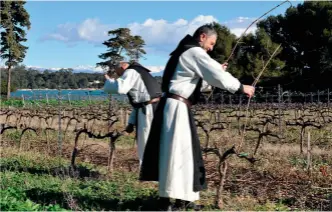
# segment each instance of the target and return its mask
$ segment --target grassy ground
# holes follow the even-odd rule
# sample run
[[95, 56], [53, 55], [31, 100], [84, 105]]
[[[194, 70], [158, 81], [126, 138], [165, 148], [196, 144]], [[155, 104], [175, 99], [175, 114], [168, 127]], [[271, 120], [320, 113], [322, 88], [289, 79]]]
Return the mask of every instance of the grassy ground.
[[[25, 140], [34, 141], [29, 145], [22, 145], [20, 150], [15, 142], [15, 133], [20, 134], [15, 130], [8, 130], [2, 138], [1, 153], [1, 210], [142, 210], [157, 210], [157, 183], [138, 182], [138, 163], [134, 140], [132, 135], [122, 137], [117, 144], [113, 172], [107, 171], [108, 141], [84, 138], [79, 147], [79, 153], [75, 167], [70, 167], [70, 160], [73, 144], [70, 134], [62, 145], [62, 157], [59, 156], [56, 132], [47, 152], [45, 143], [32, 132], [26, 135]], [[331, 150], [314, 147], [312, 151], [312, 167], [310, 175], [306, 167], [306, 154], [299, 154], [299, 145], [291, 144], [276, 144], [265, 142], [261, 147], [256, 157], [258, 161], [254, 164], [233, 156], [227, 160], [228, 165], [227, 176], [222, 197], [224, 204], [222, 210], [328, 210], [331, 196], [332, 172], [332, 154]], [[205, 158], [209, 186], [208, 190], [201, 192], [201, 199], [197, 203], [204, 205], [203, 210], [220, 210], [215, 207], [216, 187], [219, 181], [219, 176], [217, 172], [217, 159], [214, 155], [210, 155]], [[224, 132], [211, 136], [211, 140], [219, 145], [222, 152], [231, 146], [232, 142], [238, 141], [239, 137], [236, 133]], [[247, 141], [243, 150], [250, 153], [254, 147]]]
[[[38, 130], [37, 134], [32, 131], [26, 131], [21, 138], [22, 129], [8, 129], [1, 136], [1, 157], [0, 161], [1, 171], [0, 187], [1, 187], [0, 210], [96, 210], [158, 210], [157, 204], [158, 198], [158, 184], [153, 182], [138, 182], [138, 159], [134, 134], [122, 136], [117, 140], [114, 160], [112, 169], [108, 170], [109, 139], [93, 139], [84, 134], [79, 137], [78, 150], [75, 166], [71, 166], [71, 160], [76, 133], [68, 131], [63, 132], [60, 144], [57, 130]], [[204, 205], [203, 210], [308, 210], [332, 210], [332, 174], [331, 125], [321, 129], [308, 129], [311, 133], [311, 166], [308, 170], [308, 159], [306, 142], [302, 154], [300, 150], [300, 132], [299, 127], [288, 127], [285, 134], [286, 139], [281, 140], [271, 137], [263, 138], [256, 154], [254, 154], [258, 136], [257, 132], [248, 131], [241, 150], [244, 155], [255, 158], [256, 162], [251, 163], [244, 159], [233, 155], [226, 160], [228, 167], [222, 194], [222, 208], [216, 207], [216, 189], [219, 184], [221, 176], [218, 172], [218, 158], [215, 154], [203, 155], [207, 171], [208, 189], [202, 192], [198, 204]], [[229, 118], [230, 124], [226, 128], [209, 133], [209, 147], [216, 147], [221, 154], [234, 145], [238, 146], [241, 140], [236, 118]], [[203, 147], [206, 141], [205, 133], [198, 127]], [[274, 133], [279, 131], [276, 127], [269, 127]], [[206, 115], [205, 119], [211, 120], [210, 115]], [[251, 125], [257, 127], [256, 123]]]

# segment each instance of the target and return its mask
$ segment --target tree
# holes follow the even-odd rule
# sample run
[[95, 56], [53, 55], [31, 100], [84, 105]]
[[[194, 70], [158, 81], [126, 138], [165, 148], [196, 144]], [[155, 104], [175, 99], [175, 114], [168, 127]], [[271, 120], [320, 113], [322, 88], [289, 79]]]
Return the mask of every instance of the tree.
[[123, 53], [127, 54], [131, 60], [138, 60], [142, 55], [146, 53], [143, 48], [145, 44], [144, 40], [139, 36], [132, 36], [130, 33], [130, 29], [126, 28], [117, 28], [119, 29], [108, 31], [108, 35], [113, 37], [102, 43], [108, 48], [107, 52], [99, 55], [99, 59], [100, 58], [107, 61], [100, 62], [95, 65], [102, 67], [104, 69], [110, 68], [109, 69], [112, 73], [115, 63], [120, 61], [124, 59]]
[[39, 88], [45, 88], [45, 82], [42, 76], [42, 74], [38, 74], [35, 79], [36, 87]]
[[332, 77], [332, 1], [304, 1], [304, 3], [297, 6], [289, 8], [284, 15], [270, 16], [266, 19], [258, 23], [259, 27], [264, 28], [267, 33], [271, 38], [273, 42], [281, 43], [283, 47], [283, 50], [280, 55], [279, 58], [286, 61], [287, 72], [289, 77], [287, 77], [297, 83], [291, 84], [293, 89], [307, 91], [315, 89], [324, 89], [330, 87], [330, 80]]
[[[243, 37], [242, 44], [237, 52], [236, 57], [236, 65], [237, 73], [241, 75], [240, 77], [243, 83], [251, 84], [267, 64], [266, 70], [261, 77], [262, 82], [271, 78], [280, 77], [284, 74], [281, 70], [285, 67], [285, 62], [274, 56], [268, 64], [267, 63], [270, 58], [272, 54], [279, 45], [279, 44], [273, 42], [269, 36], [264, 30], [265, 29], [258, 28], [255, 34], [249, 34]], [[276, 54], [277, 56], [282, 51], [281, 47]]]
[[[7, 84], [5, 80], [1, 80], [1, 93], [0, 91], [1, 95], [6, 95], [7, 93]], [[12, 92], [16, 90], [16, 86], [14, 84], [12, 87], [11, 85], [10, 91]]]
[[230, 32], [230, 31], [227, 27], [215, 22], [212, 22], [214, 23], [209, 24], [213, 26], [217, 33], [217, 40], [216, 44], [211, 52], [207, 53], [216, 60], [221, 63], [224, 63], [227, 58], [231, 54], [232, 48], [235, 44], [236, 40], [236, 36]]
[[73, 77], [71, 76], [68, 80], [68, 84], [71, 89], [77, 89], [78, 87], [78, 86]]
[[[216, 22], [213, 22], [208, 25], [213, 26], [217, 33], [217, 39], [216, 44], [213, 49], [213, 50], [207, 53], [214, 59], [220, 63], [223, 64], [231, 53], [232, 48], [235, 43], [235, 35], [231, 33], [229, 29], [227, 27], [220, 24]], [[234, 73], [234, 67], [232, 61], [229, 63], [228, 70], [229, 72]], [[217, 88], [213, 88], [212, 93], [217, 93], [221, 91], [221, 89]], [[212, 94], [211, 92], [209, 95]]]
[[143, 55], [144, 54], [146, 54], [145, 50], [143, 48], [145, 44], [144, 40], [139, 36], [131, 36], [129, 43], [129, 45], [126, 50], [127, 54], [129, 57], [131, 61], [135, 61], [138, 62], [139, 60]]
[[100, 58], [107, 61], [97, 63], [97, 66], [99, 66], [103, 68], [113, 68], [116, 62], [119, 61], [123, 60], [124, 58], [121, 54], [122, 50], [128, 46], [128, 38], [130, 35], [130, 30], [126, 28], [120, 28], [118, 29], [109, 31], [108, 33], [109, 37], [110, 35], [114, 35], [115, 36], [102, 43], [107, 46], [108, 49], [106, 53], [99, 54], [99, 58]]
[[80, 79], [78, 83], [80, 89], [81, 88], [87, 88], [89, 83], [88, 79], [85, 77], [84, 77]]
[[20, 43], [27, 41], [26, 37], [26, 33], [23, 27], [25, 27], [29, 30], [31, 25], [30, 22], [30, 17], [28, 13], [24, 7], [25, 1], [1, 1], [1, 29], [5, 31], [1, 31], [1, 58], [7, 61], [4, 63], [7, 67], [8, 76], [7, 81], [7, 98], [10, 99], [10, 95], [11, 87], [10, 89], [11, 81], [11, 68], [23, 61], [26, 53], [27, 47]]

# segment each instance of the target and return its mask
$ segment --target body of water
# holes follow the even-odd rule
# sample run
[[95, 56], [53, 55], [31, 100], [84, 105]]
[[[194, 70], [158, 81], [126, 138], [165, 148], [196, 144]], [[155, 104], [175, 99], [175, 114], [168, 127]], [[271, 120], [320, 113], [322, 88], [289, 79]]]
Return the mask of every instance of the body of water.
[[[61, 99], [68, 100], [68, 99], [73, 100], [84, 100], [88, 99], [93, 100], [97, 99], [100, 100], [104, 99], [108, 99], [109, 95], [102, 90], [48, 90], [39, 90], [35, 89], [37, 90], [18, 90], [16, 91], [11, 93], [11, 97], [18, 98], [23, 98], [27, 100], [31, 100], [50, 99], [57, 99], [60, 95]], [[115, 99], [122, 100], [126, 100], [128, 96], [124, 95], [112, 94], [112, 97]]]

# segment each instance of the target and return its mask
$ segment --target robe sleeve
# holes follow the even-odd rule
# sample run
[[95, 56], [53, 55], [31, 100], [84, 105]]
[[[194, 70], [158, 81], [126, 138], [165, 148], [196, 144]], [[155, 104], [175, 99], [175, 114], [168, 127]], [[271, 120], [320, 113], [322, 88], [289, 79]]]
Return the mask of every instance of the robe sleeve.
[[232, 93], [234, 93], [240, 89], [241, 85], [238, 79], [234, 77], [228, 72], [223, 69], [220, 63], [210, 57], [202, 48], [198, 47], [190, 48], [186, 53], [183, 58], [184, 62], [190, 67], [205, 81], [212, 86], [227, 90]]
[[207, 82], [203, 80], [201, 90], [201, 92], [206, 92], [211, 91], [211, 87]]
[[137, 122], [136, 118], [137, 120], [137, 109], [135, 108], [134, 107], [130, 115], [128, 120], [128, 124], [136, 125], [136, 120]]
[[105, 81], [104, 88], [104, 92], [108, 93], [127, 94], [139, 77], [137, 72], [135, 70], [131, 69], [127, 69], [122, 76], [115, 80], [116, 79], [109, 79]]

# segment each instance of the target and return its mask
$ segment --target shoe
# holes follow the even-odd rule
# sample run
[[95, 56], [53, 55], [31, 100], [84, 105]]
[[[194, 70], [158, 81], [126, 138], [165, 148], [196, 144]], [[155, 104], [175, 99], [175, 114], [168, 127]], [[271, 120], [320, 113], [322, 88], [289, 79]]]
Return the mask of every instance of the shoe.
[[201, 211], [203, 207], [203, 205], [198, 205], [192, 202], [188, 203], [185, 207], [187, 209], [192, 209], [196, 211]]
[[159, 200], [158, 205], [159, 211], [172, 211], [172, 207], [170, 199], [168, 198], [161, 197]]
[[177, 198], [173, 207], [173, 211], [184, 211], [188, 209], [192, 209], [196, 211], [200, 211], [203, 207], [202, 205], [198, 205], [193, 202], [192, 202], [178, 199]]

